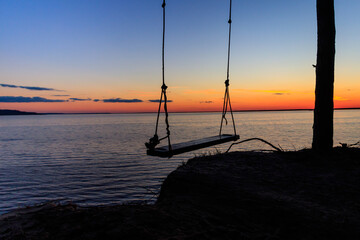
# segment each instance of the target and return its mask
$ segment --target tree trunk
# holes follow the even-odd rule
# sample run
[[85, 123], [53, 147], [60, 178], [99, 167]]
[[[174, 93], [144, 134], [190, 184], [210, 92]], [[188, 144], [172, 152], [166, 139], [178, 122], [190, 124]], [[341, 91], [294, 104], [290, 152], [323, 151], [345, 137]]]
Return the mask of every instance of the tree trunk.
[[324, 152], [332, 149], [333, 145], [333, 118], [334, 106], [333, 102], [334, 90], [334, 72], [335, 50], [335, 38], [336, 32], [335, 27], [334, 4], [334, 0], [317, 0], [317, 15], [318, 37], [318, 43], [316, 71], [315, 107], [314, 112], [313, 139], [312, 148], [316, 151]]

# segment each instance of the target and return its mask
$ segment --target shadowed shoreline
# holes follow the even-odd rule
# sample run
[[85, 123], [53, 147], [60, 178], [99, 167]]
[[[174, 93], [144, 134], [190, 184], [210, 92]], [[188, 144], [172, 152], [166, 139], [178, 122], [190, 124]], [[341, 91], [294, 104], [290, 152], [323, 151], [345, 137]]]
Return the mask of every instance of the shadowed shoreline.
[[63, 205], [49, 203], [17, 210], [0, 216], [0, 239], [359, 239], [360, 235], [360, 159], [360, 148], [337, 148], [330, 154], [315, 154], [308, 150], [281, 153], [263, 152], [235, 152], [191, 159], [169, 175], [163, 183], [156, 205], [124, 205], [89, 207], [82, 207], [71, 203]]

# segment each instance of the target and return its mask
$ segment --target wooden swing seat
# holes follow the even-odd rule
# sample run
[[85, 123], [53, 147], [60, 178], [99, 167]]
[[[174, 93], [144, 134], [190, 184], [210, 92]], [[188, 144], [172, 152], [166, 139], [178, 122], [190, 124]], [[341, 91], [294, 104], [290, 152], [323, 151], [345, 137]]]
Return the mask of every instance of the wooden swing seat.
[[190, 141], [174, 144], [171, 145], [173, 151], [169, 151], [169, 146], [164, 146], [152, 149], [148, 149], [147, 151], [147, 155], [162, 157], [167, 158], [171, 157], [174, 155], [180, 154], [212, 146], [232, 141], [235, 141], [239, 139], [239, 135], [221, 134], [223, 135], [218, 135]]

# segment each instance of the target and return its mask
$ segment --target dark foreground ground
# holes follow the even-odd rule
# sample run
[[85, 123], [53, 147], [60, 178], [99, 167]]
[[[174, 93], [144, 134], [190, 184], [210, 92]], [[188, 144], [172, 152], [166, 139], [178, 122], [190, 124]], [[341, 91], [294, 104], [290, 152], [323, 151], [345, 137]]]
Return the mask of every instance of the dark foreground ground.
[[331, 155], [315, 155], [308, 151], [281, 153], [238, 152], [192, 159], [169, 175], [163, 184], [159, 198], [155, 205], [122, 205], [85, 208], [71, 204], [59, 205], [52, 203], [17, 210], [0, 217], [0, 239], [208, 239], [360, 239], [360, 149], [337, 148]]

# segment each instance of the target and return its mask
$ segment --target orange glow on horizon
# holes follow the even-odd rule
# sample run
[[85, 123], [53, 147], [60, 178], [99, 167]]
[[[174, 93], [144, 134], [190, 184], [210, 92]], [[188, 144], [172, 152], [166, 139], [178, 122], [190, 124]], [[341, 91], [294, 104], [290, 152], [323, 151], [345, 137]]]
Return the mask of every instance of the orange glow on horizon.
[[[116, 91], [115, 88], [111, 94], [100, 95], [99, 93], [95, 94], [75, 93], [63, 96], [49, 95], [42, 96], [47, 99], [60, 99], [66, 102], [12, 103], [1, 103], [1, 109], [9, 109], [32, 112], [45, 113], [126, 113], [149, 112], [158, 112], [158, 102], [150, 102], [150, 99], [154, 100], [158, 98], [160, 94], [159, 90], [149, 89], [145, 90], [140, 90]], [[233, 111], [262, 110], [314, 109], [315, 96], [314, 92], [309, 87], [303, 86], [295, 87], [279, 89], [274, 88], [254, 89], [230, 88], [230, 94], [232, 107]], [[204, 89], [191, 89], [187, 87], [169, 87], [168, 98], [173, 101], [168, 103], [168, 112], [210, 112], [222, 111], [224, 90], [212, 88]], [[351, 90], [345, 87], [336, 89], [334, 96], [334, 108], [356, 108], [360, 107], [360, 92], [355, 88]], [[121, 96], [125, 99], [131, 100], [138, 99], [143, 102], [121, 102], [116, 103], [100, 101], [103, 99], [112, 99], [119, 98], [113, 96]], [[77, 96], [86, 101], [75, 101], [71, 100], [71, 96]], [[29, 92], [22, 90], [19, 95], [32, 97]], [[95, 102], [94, 99], [100, 99]], [[16, 91], [14, 89], [9, 90]]]
[[[11, 109], [23, 111], [43, 113], [125, 113], [148, 112], [157, 112], [158, 108], [158, 103], [143, 102], [137, 103], [108, 103], [87, 101], [85, 102], [74, 102], [52, 103], [4, 103], [1, 105], [1, 109]], [[313, 109], [314, 105], [314, 97], [310, 95], [295, 96], [273, 95], [261, 95], [256, 98], [247, 98], [246, 96], [238, 97], [234, 97], [231, 99], [233, 111], [252, 110], [275, 110], [298, 109]], [[222, 111], [222, 98], [215, 101], [188, 100], [180, 101], [175, 99], [174, 102], [168, 102], [168, 112], [191, 112]], [[360, 98], [352, 100], [347, 100], [343, 98], [335, 97], [334, 100], [334, 108], [360, 108]]]

